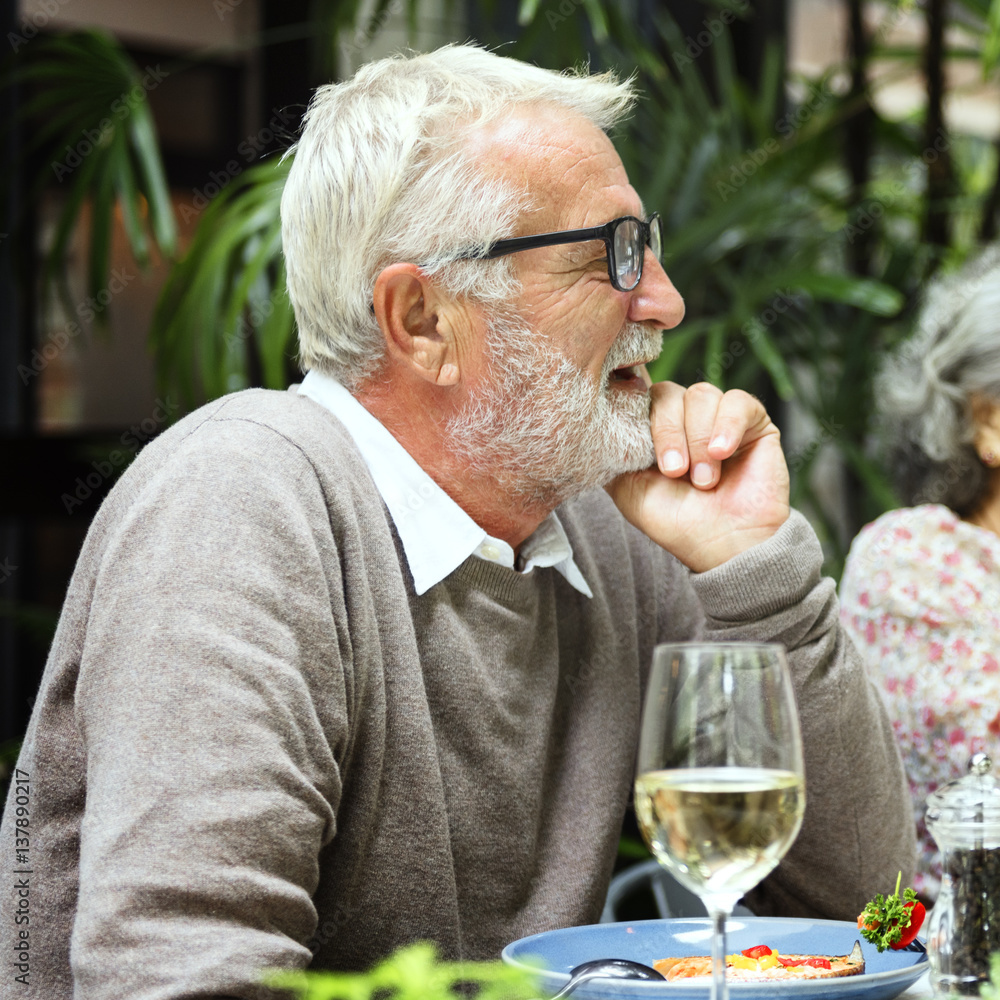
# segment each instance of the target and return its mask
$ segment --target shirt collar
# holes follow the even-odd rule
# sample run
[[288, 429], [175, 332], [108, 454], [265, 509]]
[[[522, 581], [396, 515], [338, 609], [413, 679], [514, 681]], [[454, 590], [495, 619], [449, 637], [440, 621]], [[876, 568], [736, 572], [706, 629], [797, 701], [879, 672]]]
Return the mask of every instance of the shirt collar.
[[[356, 444], [396, 527], [418, 596], [446, 578], [472, 554], [514, 569], [515, 565], [514, 549], [505, 541], [491, 537], [427, 475], [408, 452], [377, 419], [338, 381], [316, 370], [307, 373], [297, 391], [323, 406], [341, 421]], [[554, 511], [520, 547], [521, 572], [552, 566], [576, 589], [588, 597], [594, 596], [573, 558], [571, 543]]]

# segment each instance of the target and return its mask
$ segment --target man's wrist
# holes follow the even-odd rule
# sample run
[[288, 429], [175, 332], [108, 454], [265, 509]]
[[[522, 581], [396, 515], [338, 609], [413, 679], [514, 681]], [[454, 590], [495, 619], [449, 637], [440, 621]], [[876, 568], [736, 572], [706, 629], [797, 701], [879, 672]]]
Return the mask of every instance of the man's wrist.
[[753, 548], [766, 542], [776, 534], [787, 520], [787, 513], [785, 520], [773, 525], [759, 526], [743, 531], [730, 533], [715, 546], [699, 548], [692, 559], [681, 560], [694, 573], [705, 573], [717, 568]]
[[791, 510], [785, 522], [768, 538], [709, 570], [692, 574], [691, 580], [706, 614], [717, 621], [744, 622], [756, 620], [777, 613], [801, 600], [820, 582], [823, 555], [819, 542], [808, 520], [799, 511]]

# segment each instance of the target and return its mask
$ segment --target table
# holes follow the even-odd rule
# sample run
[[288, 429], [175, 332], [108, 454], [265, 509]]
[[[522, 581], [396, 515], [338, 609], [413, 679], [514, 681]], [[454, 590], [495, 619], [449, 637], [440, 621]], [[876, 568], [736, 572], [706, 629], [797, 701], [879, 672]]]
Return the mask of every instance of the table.
[[933, 996], [929, 980], [929, 972], [925, 974], [899, 996], [907, 1000], [930, 1000]]

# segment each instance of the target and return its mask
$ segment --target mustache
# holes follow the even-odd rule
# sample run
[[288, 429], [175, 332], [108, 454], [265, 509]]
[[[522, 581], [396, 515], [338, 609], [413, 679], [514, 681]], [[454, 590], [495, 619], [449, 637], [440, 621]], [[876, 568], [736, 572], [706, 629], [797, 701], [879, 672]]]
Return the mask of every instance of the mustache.
[[602, 384], [606, 382], [613, 371], [655, 359], [662, 350], [663, 330], [651, 330], [643, 324], [628, 322], [608, 352], [602, 368]]

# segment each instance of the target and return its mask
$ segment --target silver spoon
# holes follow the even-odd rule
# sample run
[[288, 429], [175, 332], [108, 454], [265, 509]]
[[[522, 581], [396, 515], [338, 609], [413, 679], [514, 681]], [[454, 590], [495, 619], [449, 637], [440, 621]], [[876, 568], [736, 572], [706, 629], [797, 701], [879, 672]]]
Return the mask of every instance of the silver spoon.
[[571, 969], [569, 982], [549, 1000], [559, 1000], [567, 996], [583, 983], [592, 979], [605, 978], [664, 981], [664, 976], [653, 968], [634, 961], [619, 959], [600, 959], [583, 963]]

